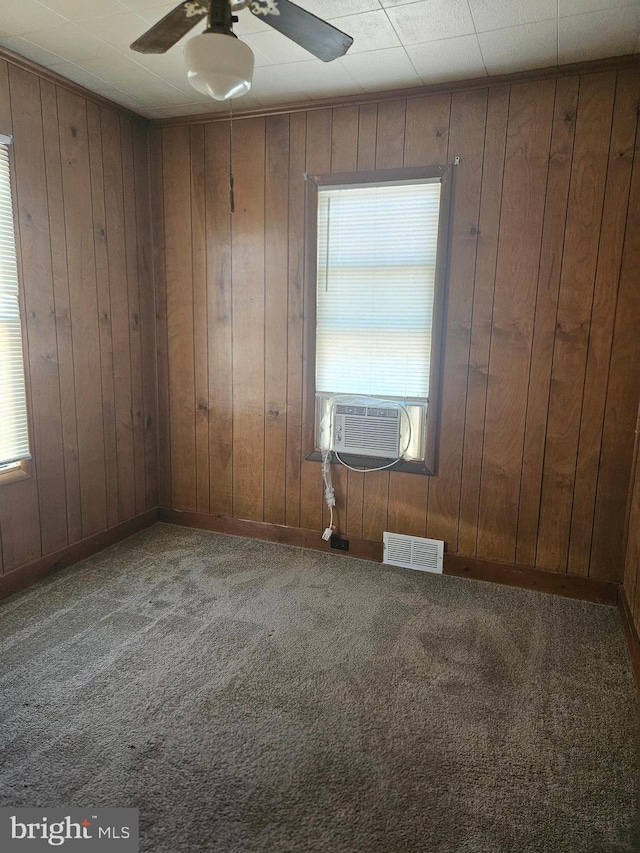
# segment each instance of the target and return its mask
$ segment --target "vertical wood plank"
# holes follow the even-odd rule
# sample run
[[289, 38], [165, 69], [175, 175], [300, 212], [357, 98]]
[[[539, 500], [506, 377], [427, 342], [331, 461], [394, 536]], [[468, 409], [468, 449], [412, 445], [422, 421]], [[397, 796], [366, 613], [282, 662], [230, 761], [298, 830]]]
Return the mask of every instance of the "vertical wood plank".
[[541, 568], [564, 572], [567, 567], [572, 504], [576, 469], [577, 449], [598, 248], [598, 236], [601, 225], [611, 123], [615, 86], [615, 74], [585, 75], [580, 86], [563, 260], [559, 295], [551, 378], [536, 564]]
[[451, 94], [436, 94], [408, 100], [406, 106], [406, 120], [404, 144], [404, 163], [405, 167], [436, 165], [444, 165], [447, 161], [447, 157], [451, 103]]
[[634, 619], [635, 628], [640, 634], [640, 451], [640, 408], [639, 406], [636, 424], [636, 438], [629, 495], [627, 529], [628, 538], [625, 559], [624, 576], [623, 580], [627, 601]]
[[464, 554], [475, 554], [478, 529], [478, 519], [489, 362], [502, 198], [502, 181], [504, 172], [507, 124], [510, 92], [508, 88], [496, 88], [489, 91], [484, 149], [478, 241], [474, 281], [469, 362], [466, 392], [466, 403], [460, 499], [460, 513], [458, 550]]
[[151, 210], [152, 224], [153, 264], [153, 277], [155, 308], [157, 379], [158, 410], [158, 440], [157, 447], [158, 461], [158, 500], [161, 507], [171, 507], [171, 455], [168, 355], [167, 301], [165, 263], [164, 179], [163, 138], [163, 130], [152, 128], [150, 138]]
[[404, 160], [406, 112], [406, 100], [381, 102], [378, 106], [376, 133], [376, 169], [397, 168], [402, 167]]
[[120, 117], [120, 131], [124, 200], [124, 217], [128, 307], [129, 315], [129, 342], [131, 358], [131, 380], [135, 492], [135, 511], [138, 515], [144, 511], [146, 504], [145, 436], [143, 409], [142, 355], [140, 296], [138, 253], [138, 243], [132, 132], [131, 125], [127, 119]]
[[571, 526], [568, 563], [568, 572], [587, 576], [589, 568], [593, 520], [610, 355], [625, 227], [634, 150], [638, 103], [638, 75], [633, 72], [621, 72], [618, 77], [606, 179], [606, 188], [599, 242], [580, 423], [575, 483], [571, 511]]
[[9, 82], [8, 65], [6, 61], [0, 59], [0, 132], [4, 135], [11, 136], [13, 132], [12, 124], [11, 103]]
[[191, 247], [192, 261], [195, 401], [196, 485], [196, 498], [198, 512], [208, 513], [210, 506], [210, 470], [209, 447], [210, 407], [208, 365], [208, 331], [207, 268], [205, 166], [205, 129], [203, 125], [195, 125], [190, 128], [191, 198]]
[[113, 361], [113, 347], [111, 317], [111, 301], [104, 187], [103, 158], [100, 109], [96, 104], [87, 103], [89, 154], [91, 177], [91, 189], [94, 230], [94, 249], [96, 257], [96, 279], [102, 394], [102, 408], [105, 445], [106, 499], [107, 505], [107, 524], [110, 528], [119, 522], [118, 476]]
[[335, 173], [356, 171], [358, 156], [358, 142], [359, 110], [357, 106], [335, 108], [332, 112], [331, 161], [331, 171]]
[[43, 553], [49, 553], [65, 546], [68, 541], [59, 373], [49, 222], [39, 80], [34, 75], [12, 68], [11, 89], [13, 108], [13, 130], [16, 142], [13, 151], [14, 184], [17, 188], [15, 206], [18, 220], [20, 242], [16, 239], [16, 248], [21, 257], [21, 289], [24, 294], [26, 335], [24, 345], [28, 352], [31, 390], [32, 450], [37, 471], [40, 512], [40, 531]]
[[233, 366], [231, 254], [231, 215], [229, 207], [229, 124], [214, 123], [206, 125], [205, 138], [205, 175], [206, 211], [208, 332], [209, 344], [208, 353], [209, 411], [210, 512], [228, 516], [232, 515], [233, 463], [233, 397], [232, 374]]
[[534, 323], [534, 332], [530, 367], [517, 534], [516, 563], [528, 565], [535, 564], [548, 405], [559, 290], [578, 98], [579, 78], [569, 77], [557, 81], [546, 195], [544, 221]]
[[265, 392], [264, 521], [284, 525], [286, 514], [286, 450], [287, 428], [287, 357], [288, 347], [287, 324], [288, 293], [289, 179], [289, 117], [285, 115], [267, 117], [266, 123], [265, 212], [265, 349], [264, 353], [265, 371]]
[[96, 273], [92, 210], [90, 191], [90, 176], [86, 100], [61, 88], [57, 92], [68, 275], [73, 341], [76, 408], [78, 423], [78, 449], [82, 506], [82, 534], [85, 538], [107, 527], [106, 499], [106, 478], [98, 319]]
[[111, 304], [111, 327], [113, 350], [113, 372], [114, 382], [119, 515], [121, 521], [134, 516], [136, 511], [135, 470], [132, 406], [130, 334], [126, 247], [124, 228], [124, 194], [119, 117], [109, 110], [101, 109], [101, 131], [102, 135], [106, 222]]
[[426, 519], [429, 477], [410, 473], [395, 472], [390, 475], [388, 492], [389, 504], [386, 529], [391, 532], [423, 537], [426, 532]]
[[364, 474], [348, 471], [347, 488], [344, 511], [345, 513], [345, 532], [350, 536], [361, 538], [363, 529], [364, 484]]
[[492, 332], [491, 338], [479, 514], [478, 557], [509, 562], [515, 559], [517, 521], [527, 397], [527, 388], [532, 338], [555, 90], [554, 80], [513, 86], [510, 102]]
[[450, 236], [452, 248], [450, 254], [444, 357], [442, 370], [441, 423], [437, 463], [437, 476], [430, 479], [427, 523], [427, 536], [444, 540], [452, 552], [457, 548], [465, 405], [464, 401], [467, 379], [471, 329], [472, 289], [478, 236], [483, 146], [485, 131], [488, 93], [485, 89], [453, 95], [451, 105], [451, 119], [447, 160], [452, 163], [456, 156], [460, 156], [460, 165], [456, 167]]
[[49, 224], [55, 307], [58, 366], [60, 389], [64, 463], [64, 476], [67, 512], [68, 542], [75, 542], [82, 538], [80, 479], [78, 452], [78, 432], [74, 375], [73, 352], [65, 228], [60, 147], [59, 142], [56, 86], [41, 80], [41, 96]]
[[151, 207], [149, 179], [150, 169], [149, 132], [143, 123], [134, 123], [132, 129], [136, 210], [136, 227], [141, 336], [144, 439], [144, 459], [146, 494], [145, 508], [150, 509], [158, 505], [158, 400], [157, 396], [155, 306], [152, 276]]
[[288, 291], [287, 326], [288, 330], [287, 375], [287, 409], [285, 521], [288, 526], [300, 527], [302, 451], [302, 402], [303, 382], [302, 373], [303, 351], [304, 279], [305, 183], [303, 177], [306, 170], [306, 126], [307, 118], [305, 113], [297, 113], [290, 116], [289, 155], [289, 200]]
[[196, 479], [195, 390], [193, 339], [193, 309], [191, 231], [190, 164], [189, 126], [164, 129], [163, 173], [165, 232], [165, 266], [167, 297], [168, 362], [171, 453], [172, 508], [197, 511]]
[[378, 105], [376, 103], [359, 106], [359, 113], [358, 150], [357, 166], [359, 171], [364, 171], [374, 169], [376, 160], [377, 127]]
[[264, 492], [264, 223], [265, 143], [265, 119], [259, 118], [240, 122], [234, 130], [234, 162], [236, 210], [232, 217], [233, 287], [233, 418], [234, 443], [233, 456], [233, 499], [234, 517], [262, 521]]

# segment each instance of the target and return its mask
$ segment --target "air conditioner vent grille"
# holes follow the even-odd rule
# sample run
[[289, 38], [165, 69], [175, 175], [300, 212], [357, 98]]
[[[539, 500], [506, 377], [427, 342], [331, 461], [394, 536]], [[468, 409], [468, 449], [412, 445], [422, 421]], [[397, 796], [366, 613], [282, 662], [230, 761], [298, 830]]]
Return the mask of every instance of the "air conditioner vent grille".
[[383, 563], [423, 571], [442, 573], [443, 569], [444, 541], [436, 540], [385, 532], [383, 533], [384, 548]]
[[399, 408], [365, 407], [339, 405], [334, 412], [332, 438], [332, 449], [340, 452], [376, 456], [393, 459], [397, 459], [400, 454], [399, 446], [400, 440], [400, 412]]

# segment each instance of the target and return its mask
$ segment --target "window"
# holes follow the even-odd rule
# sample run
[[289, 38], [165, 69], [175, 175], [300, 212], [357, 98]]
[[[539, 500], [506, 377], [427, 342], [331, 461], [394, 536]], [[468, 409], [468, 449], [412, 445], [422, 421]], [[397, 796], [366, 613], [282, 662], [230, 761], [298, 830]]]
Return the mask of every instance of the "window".
[[26, 403], [25, 380], [20, 316], [16, 250], [10, 175], [9, 139], [0, 135], [0, 473], [18, 467], [20, 462], [30, 458]]
[[[350, 410], [380, 416], [383, 430], [392, 410], [399, 418], [400, 432], [397, 469], [434, 473], [437, 432], [437, 405], [450, 182], [448, 168], [406, 169], [309, 178], [308, 232], [309, 236], [308, 272], [315, 292], [307, 296], [315, 307], [315, 448], [326, 447], [334, 433], [334, 412]], [[366, 439], [358, 459], [350, 461], [357, 467], [378, 467], [382, 455], [369, 450]]]

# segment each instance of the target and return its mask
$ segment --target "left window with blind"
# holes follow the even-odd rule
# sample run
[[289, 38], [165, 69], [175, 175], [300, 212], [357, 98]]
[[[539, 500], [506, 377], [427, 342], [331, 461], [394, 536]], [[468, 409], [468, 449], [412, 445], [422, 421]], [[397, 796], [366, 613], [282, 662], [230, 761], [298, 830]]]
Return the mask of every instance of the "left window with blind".
[[31, 457], [29, 439], [22, 335], [13, 204], [11, 186], [10, 138], [0, 136], [0, 475], [19, 468], [23, 462]]

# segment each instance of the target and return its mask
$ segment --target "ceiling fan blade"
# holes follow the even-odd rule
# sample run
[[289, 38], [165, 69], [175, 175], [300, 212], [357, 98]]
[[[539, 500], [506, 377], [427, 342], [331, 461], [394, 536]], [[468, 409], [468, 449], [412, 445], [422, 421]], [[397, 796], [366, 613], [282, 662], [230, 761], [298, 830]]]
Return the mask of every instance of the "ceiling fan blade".
[[177, 42], [208, 14], [209, 0], [185, 0], [152, 27], [131, 45], [131, 49], [146, 54], [157, 54], [164, 53]]
[[323, 61], [328, 62], [344, 55], [352, 44], [354, 39], [326, 22], [288, 0], [254, 0], [249, 5], [250, 11], [257, 17], [298, 44]]

